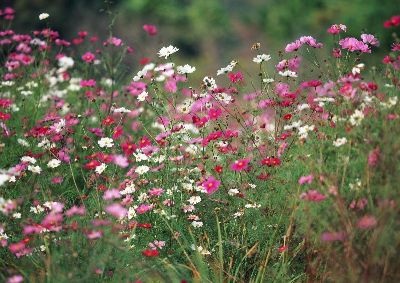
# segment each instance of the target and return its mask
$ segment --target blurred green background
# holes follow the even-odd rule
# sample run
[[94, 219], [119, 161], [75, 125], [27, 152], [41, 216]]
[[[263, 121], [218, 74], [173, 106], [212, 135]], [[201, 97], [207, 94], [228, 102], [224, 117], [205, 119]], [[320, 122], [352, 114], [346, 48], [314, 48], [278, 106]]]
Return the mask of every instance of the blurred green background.
[[[250, 48], [254, 42], [261, 42], [263, 52], [275, 54], [289, 42], [302, 35], [313, 35], [319, 40], [324, 40], [329, 36], [325, 31], [332, 23], [342, 23], [348, 26], [347, 36], [359, 36], [361, 32], [376, 34], [379, 38], [384, 50], [377, 54], [376, 59], [389, 47], [391, 40], [391, 31], [383, 29], [383, 22], [400, 11], [400, 0], [251, 0], [116, 0], [112, 1], [96, 0], [23, 0], [11, 1], [3, 0], [1, 5], [14, 7], [17, 12], [14, 27], [19, 31], [30, 31], [45, 24], [38, 21], [38, 14], [45, 11], [51, 15], [49, 20], [51, 27], [59, 31], [64, 38], [71, 39], [79, 30], [85, 30], [104, 39], [107, 34], [107, 30], [112, 18], [117, 16], [113, 28], [115, 35], [124, 39], [136, 50], [137, 58], [153, 55], [162, 46], [173, 44], [181, 49], [180, 58], [187, 63], [195, 64], [206, 72], [215, 72], [216, 68], [226, 65], [231, 59], [252, 58]], [[142, 28], [142, 24], [156, 24], [159, 30], [159, 35], [151, 38], [146, 35]], [[110, 15], [106, 10], [110, 8], [116, 14]]]

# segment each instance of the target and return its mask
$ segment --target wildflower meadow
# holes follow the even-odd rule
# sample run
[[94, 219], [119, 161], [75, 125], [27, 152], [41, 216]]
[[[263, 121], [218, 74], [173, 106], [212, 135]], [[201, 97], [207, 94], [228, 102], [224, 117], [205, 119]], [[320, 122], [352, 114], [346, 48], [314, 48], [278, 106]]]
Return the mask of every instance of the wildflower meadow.
[[[391, 31], [392, 44], [380, 44], [380, 34], [369, 34], [340, 22], [320, 27], [326, 35], [324, 43], [311, 34], [288, 39], [278, 52], [271, 52], [264, 44], [248, 42], [246, 60], [233, 58], [212, 72], [207, 72], [180, 59], [181, 45], [171, 41], [160, 41], [156, 52], [146, 52], [146, 41], [158, 37], [164, 27], [150, 23], [134, 27], [143, 37], [138, 43], [145, 53], [136, 63], [131, 60], [138, 46], [131, 46], [110, 28], [109, 33], [96, 35], [83, 30], [71, 38], [65, 38], [53, 28], [51, 12], [39, 11], [32, 22], [41, 22], [45, 28], [24, 34], [12, 27], [19, 11], [5, 6], [0, 12], [0, 280], [8, 283], [31, 282], [362, 282], [400, 282], [400, 170], [400, 37], [400, 14], [381, 21], [381, 31]], [[370, 61], [377, 51], [383, 54], [375, 64]], [[356, 37], [346, 35], [351, 30]]]

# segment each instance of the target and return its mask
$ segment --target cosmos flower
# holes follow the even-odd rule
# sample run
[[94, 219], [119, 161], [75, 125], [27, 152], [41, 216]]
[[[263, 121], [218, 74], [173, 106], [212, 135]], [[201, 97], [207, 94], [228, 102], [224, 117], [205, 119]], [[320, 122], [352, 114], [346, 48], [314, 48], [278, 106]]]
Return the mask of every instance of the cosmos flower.
[[167, 46], [169, 47], [162, 47], [159, 51], [158, 53], [159, 57], [164, 57], [166, 59], [171, 55], [176, 52], [180, 50], [178, 48], [171, 45]]
[[213, 193], [217, 190], [218, 190], [219, 186], [221, 183], [221, 181], [217, 180], [212, 176], [209, 176], [202, 184], [203, 188], [205, 189], [208, 194], [212, 194]]

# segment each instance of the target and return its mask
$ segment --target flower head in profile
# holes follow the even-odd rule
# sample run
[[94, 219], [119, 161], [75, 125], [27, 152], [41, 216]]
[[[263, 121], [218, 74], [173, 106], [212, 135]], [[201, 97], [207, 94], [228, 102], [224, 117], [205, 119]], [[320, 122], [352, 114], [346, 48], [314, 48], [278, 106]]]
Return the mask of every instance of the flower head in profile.
[[208, 194], [212, 194], [213, 193], [217, 190], [218, 190], [219, 186], [221, 182], [222, 181], [216, 180], [213, 176], [209, 176], [202, 184], [203, 188], [205, 189]]
[[177, 69], [178, 74], [188, 74], [193, 73], [196, 69], [196, 68], [191, 66], [187, 64], [183, 65], [185, 66], [178, 66]]
[[266, 54], [260, 54], [253, 58], [253, 62], [258, 63], [256, 64], [261, 64], [262, 62], [266, 62], [270, 60], [271, 58], [271, 56]]
[[153, 36], [157, 34], [158, 32], [157, 27], [154, 25], [149, 24], [145, 24], [144, 26], [143, 24], [143, 28], [147, 33], [148, 35]]
[[169, 47], [162, 47], [159, 51], [158, 53], [159, 57], [164, 57], [166, 59], [171, 55], [176, 52], [180, 50], [178, 48], [171, 45], [167, 46]]
[[39, 20], [41, 20], [41, 21], [46, 19], [50, 16], [49, 15], [48, 13], [41, 13], [39, 16]]
[[338, 34], [343, 31], [344, 32], [348, 31], [347, 30], [347, 27], [345, 25], [341, 24], [334, 24], [329, 28], [328, 28], [327, 32], [331, 34]]

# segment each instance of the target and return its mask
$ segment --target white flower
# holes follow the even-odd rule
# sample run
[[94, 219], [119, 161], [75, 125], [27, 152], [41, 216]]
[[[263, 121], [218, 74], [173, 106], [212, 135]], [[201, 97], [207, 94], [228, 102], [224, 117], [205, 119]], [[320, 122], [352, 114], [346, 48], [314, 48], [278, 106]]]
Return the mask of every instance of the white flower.
[[364, 113], [361, 111], [357, 109], [356, 109], [354, 113], [350, 116], [349, 121], [353, 126], [357, 126], [361, 124], [361, 123], [364, 118]]
[[188, 74], [193, 73], [196, 69], [196, 68], [191, 66], [187, 64], [183, 65], [185, 66], [178, 66], [177, 69], [178, 74]]
[[255, 203], [253, 204], [247, 204], [246, 203], [245, 208], [259, 208], [262, 206], [260, 205]]
[[201, 202], [201, 197], [199, 196], [193, 196], [189, 198], [188, 201], [189, 203], [193, 205], [198, 203]]
[[196, 228], [201, 227], [203, 226], [203, 222], [201, 221], [194, 221], [190, 224], [192, 224], [192, 226]]
[[123, 107], [119, 107], [121, 108], [117, 108], [112, 111], [115, 113], [129, 113], [132, 111], [130, 110], [129, 110]]
[[30, 146], [29, 142], [24, 139], [20, 138], [17, 139], [18, 144], [22, 145], [20, 146], [28, 147]]
[[73, 58], [66, 56], [64, 56], [58, 59], [58, 63], [59, 67], [63, 69], [64, 70], [70, 68], [74, 66], [74, 62]]
[[258, 64], [262, 63], [263, 62], [269, 61], [271, 58], [271, 56], [270, 55], [262, 54], [261, 55], [257, 55], [257, 56], [253, 58], [253, 62], [254, 62]]
[[342, 137], [344, 138], [338, 138], [337, 140], [333, 141], [333, 144], [335, 147], [339, 147], [347, 143], [347, 141], [346, 137]]
[[95, 171], [97, 174], [101, 174], [107, 167], [107, 165], [103, 163], [101, 164], [97, 166], [96, 165]]
[[203, 80], [204, 83], [208, 89], [213, 89], [217, 88], [217, 87], [215, 79], [214, 79], [211, 77], [205, 77]]
[[145, 165], [140, 165], [142, 166], [138, 166], [135, 170], [136, 173], [140, 175], [142, 175], [148, 172], [150, 168], [149, 167]]
[[237, 62], [235, 61], [231, 61], [230, 64], [225, 67], [218, 70], [217, 72], [217, 76], [222, 75], [220, 74], [225, 74], [232, 71], [235, 66], [236, 66]]
[[27, 162], [33, 164], [37, 163], [36, 162], [36, 159], [32, 157], [28, 156], [24, 156], [21, 158], [21, 162]]
[[143, 153], [139, 151], [138, 152], [137, 154], [134, 154], [135, 158], [137, 162], [143, 161], [147, 161], [149, 159], [148, 156]]
[[47, 164], [48, 167], [50, 168], [54, 168], [58, 167], [61, 163], [61, 161], [57, 159], [54, 159], [50, 160]]
[[39, 16], [39, 20], [44, 20], [48, 18], [49, 16], [49, 14], [47, 13], [41, 13]]
[[270, 78], [266, 78], [262, 80], [264, 81], [263, 82], [268, 84], [274, 82], [274, 79]]
[[232, 217], [236, 218], [241, 217], [244, 213], [244, 211], [242, 210], [238, 211], [232, 215], [234, 216]]
[[127, 216], [129, 220], [135, 217], [136, 217], [137, 213], [136, 215], [136, 211], [134, 207], [129, 207], [128, 211]]
[[21, 213], [15, 213], [12, 215], [14, 217], [12, 218], [19, 219], [21, 218]]
[[363, 70], [365, 66], [363, 63], [361, 63], [352, 68], [352, 73], [353, 75], [360, 74], [361, 72], [361, 70]]
[[121, 196], [122, 195], [131, 194], [135, 192], [136, 190], [135, 185], [132, 181], [132, 183], [130, 183], [126, 186], [124, 190], [120, 191]]
[[211, 253], [206, 249], [205, 249], [201, 246], [194, 247], [196, 246], [192, 244], [191, 247], [191, 249], [195, 251], [196, 250], [202, 255], [210, 255]]
[[9, 181], [10, 177], [9, 175], [1, 173], [0, 176], [0, 186], [2, 186], [5, 182]]
[[42, 168], [41, 170], [40, 166], [35, 166], [29, 165], [28, 168], [28, 170], [32, 172], [32, 173], [39, 174], [42, 172]]
[[137, 100], [142, 102], [145, 101], [148, 96], [148, 93], [145, 91], [142, 92], [142, 93], [138, 95]]
[[162, 47], [158, 53], [159, 57], [164, 57], [166, 59], [172, 54], [180, 50], [178, 48], [171, 45], [167, 46], [169, 47]]
[[113, 141], [113, 139], [106, 137], [105, 138], [101, 138], [98, 142], [99, 146], [102, 148], [106, 147], [109, 148], [113, 147], [114, 146]]
[[285, 77], [293, 77], [293, 78], [297, 77], [297, 73], [289, 70], [287, 70], [283, 72], [281, 71], [280, 70], [278, 74]]
[[239, 190], [237, 189], [230, 189], [228, 192], [229, 195], [233, 196], [239, 194]]
[[298, 127], [299, 140], [300, 139], [307, 139], [308, 135], [308, 132], [313, 131], [315, 127], [314, 125], [308, 126], [310, 125], [303, 125], [305, 126]]
[[60, 121], [59, 122], [54, 124], [51, 128], [57, 133], [59, 133], [64, 129], [66, 124], [66, 120], [64, 119], [60, 119]]

